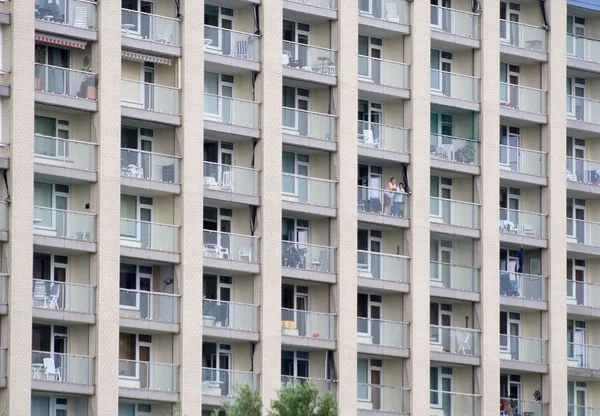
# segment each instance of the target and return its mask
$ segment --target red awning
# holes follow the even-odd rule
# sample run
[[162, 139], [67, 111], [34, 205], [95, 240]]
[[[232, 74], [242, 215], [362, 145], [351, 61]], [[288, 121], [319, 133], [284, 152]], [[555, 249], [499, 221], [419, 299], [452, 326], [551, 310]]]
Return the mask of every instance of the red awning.
[[35, 34], [35, 41], [47, 44], [56, 45], [70, 48], [85, 49], [86, 46], [86, 42], [79, 41], [51, 35]]

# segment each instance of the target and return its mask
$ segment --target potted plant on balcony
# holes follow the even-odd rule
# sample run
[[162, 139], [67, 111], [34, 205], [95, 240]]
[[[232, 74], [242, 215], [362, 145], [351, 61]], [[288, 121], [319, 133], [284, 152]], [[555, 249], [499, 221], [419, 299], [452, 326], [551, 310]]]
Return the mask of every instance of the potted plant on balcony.
[[34, 86], [35, 90], [40, 91], [44, 90], [43, 89], [42, 82], [40, 77], [40, 73], [42, 70], [42, 68], [38, 66], [37, 65], [35, 69]]
[[457, 162], [469, 164], [473, 164], [475, 161], [475, 146], [473, 142], [469, 142], [455, 152], [455, 157]]
[[82, 83], [79, 96], [85, 98], [92, 100], [97, 100], [97, 75], [92, 73], [91, 67], [89, 65], [90, 61], [89, 57], [85, 56], [83, 61], [84, 67], [82, 71], [91, 73], [88, 75], [86, 75]]

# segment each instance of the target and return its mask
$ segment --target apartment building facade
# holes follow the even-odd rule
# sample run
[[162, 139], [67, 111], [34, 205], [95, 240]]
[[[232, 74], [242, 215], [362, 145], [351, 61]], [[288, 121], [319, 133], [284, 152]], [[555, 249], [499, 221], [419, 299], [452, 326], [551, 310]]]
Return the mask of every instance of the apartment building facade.
[[600, 413], [600, 276], [600, 217], [593, 213], [600, 198], [600, 125], [597, 84], [600, 73], [600, 8], [582, 0], [83, 0], [0, 0], [0, 171], [0, 379], [0, 409], [11, 415], [54, 416], [118, 416], [208, 415], [233, 395], [235, 385], [250, 385], [268, 406], [281, 386], [312, 380], [321, 394], [335, 393], [341, 415], [590, 416]]

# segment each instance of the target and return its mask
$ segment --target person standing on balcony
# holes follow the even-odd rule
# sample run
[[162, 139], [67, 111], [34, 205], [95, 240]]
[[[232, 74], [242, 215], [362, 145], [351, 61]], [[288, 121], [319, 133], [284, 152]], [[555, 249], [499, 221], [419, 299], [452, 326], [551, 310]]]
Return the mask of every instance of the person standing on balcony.
[[396, 189], [396, 193], [394, 195], [394, 216], [398, 216], [403, 217], [404, 215], [404, 203], [403, 196], [406, 192], [404, 186], [403, 182], [399, 183]]

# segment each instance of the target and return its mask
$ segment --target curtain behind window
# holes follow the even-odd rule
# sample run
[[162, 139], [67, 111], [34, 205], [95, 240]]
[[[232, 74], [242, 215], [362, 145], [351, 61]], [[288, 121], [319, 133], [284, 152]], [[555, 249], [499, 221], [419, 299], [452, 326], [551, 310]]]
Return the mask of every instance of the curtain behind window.
[[119, 403], [118, 414], [118, 416], [135, 416], [135, 406], [136, 405], [132, 404]]
[[34, 182], [34, 207], [42, 207], [40, 208], [34, 208], [34, 225], [45, 227], [52, 227], [52, 211], [47, 208], [52, 208], [52, 184]]
[[[56, 120], [52, 118], [47, 117], [35, 116], [34, 123], [34, 130], [35, 134], [52, 137], [56, 137]], [[39, 155], [56, 156], [56, 145], [55, 140], [36, 137], [34, 141], [34, 154]]]
[[31, 416], [48, 416], [50, 411], [50, 401], [49, 397], [31, 396]]
[[[129, 195], [121, 195], [120, 210], [120, 214], [122, 219], [137, 220], [137, 197]], [[121, 236], [124, 236], [134, 238], [137, 236], [137, 223], [130, 221], [121, 221]]]
[[357, 372], [357, 380], [359, 384], [358, 387], [358, 400], [368, 400], [368, 386], [366, 385], [368, 382], [368, 361], [365, 359], [358, 359]]

